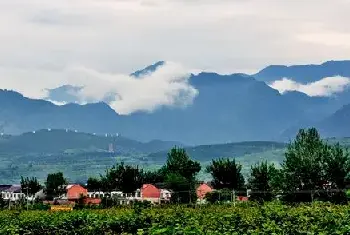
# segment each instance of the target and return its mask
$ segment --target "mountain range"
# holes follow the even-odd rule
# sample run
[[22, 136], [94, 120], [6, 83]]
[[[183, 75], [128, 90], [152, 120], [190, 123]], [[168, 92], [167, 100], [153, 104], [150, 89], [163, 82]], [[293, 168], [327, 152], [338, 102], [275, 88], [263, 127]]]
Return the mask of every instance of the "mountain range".
[[[108, 101], [83, 105], [72, 103], [59, 106], [48, 101], [29, 99], [14, 91], [0, 90], [0, 132], [8, 134], [18, 134], [44, 128], [77, 130], [83, 132], [102, 134], [109, 133], [118, 133], [126, 137], [140, 141], [149, 141], [155, 139], [178, 141], [189, 145], [202, 144], [265, 140], [274, 141], [282, 141], [294, 137], [297, 130], [304, 127], [314, 126], [318, 128], [325, 137], [337, 137], [350, 136], [349, 122], [350, 110], [349, 89], [330, 97], [311, 97], [303, 93], [295, 91], [281, 94], [267, 84], [273, 81], [288, 78], [303, 84], [318, 81], [322, 78], [336, 76], [350, 77], [350, 61], [331, 61], [318, 65], [270, 66], [253, 75], [241, 74], [222, 75], [215, 73], [204, 72], [190, 75], [189, 83], [199, 91], [198, 96], [194, 99], [193, 104], [184, 108], [164, 107], [158, 109], [152, 113], [144, 112], [138, 112], [128, 115], [119, 115], [108, 105]], [[79, 87], [64, 86], [50, 91], [49, 100], [73, 102], [75, 98], [67, 96], [67, 90], [79, 89]], [[158, 62], [152, 65], [131, 74], [134, 78], [154, 71], [165, 62]]]

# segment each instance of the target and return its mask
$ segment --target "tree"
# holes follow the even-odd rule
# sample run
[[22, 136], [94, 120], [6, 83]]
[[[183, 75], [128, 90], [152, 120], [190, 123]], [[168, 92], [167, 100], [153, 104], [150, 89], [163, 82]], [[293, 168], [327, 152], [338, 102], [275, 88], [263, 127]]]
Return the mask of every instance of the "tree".
[[347, 186], [349, 182], [350, 163], [349, 152], [341, 147], [339, 143], [330, 147], [330, 152], [328, 156], [325, 160], [325, 172], [327, 176], [327, 180], [329, 183], [329, 188], [333, 190], [332, 193], [328, 193], [328, 196], [331, 196], [331, 200], [334, 202], [345, 202], [347, 199], [346, 192], [343, 191]]
[[184, 149], [174, 147], [170, 150], [165, 166], [160, 170], [165, 177], [165, 183], [168, 188], [174, 191], [172, 198], [173, 202], [182, 202], [184, 203], [194, 201], [195, 197], [195, 187], [196, 183], [195, 181], [197, 173], [201, 170], [200, 163], [195, 161], [191, 160]]
[[211, 203], [224, 202], [232, 201], [234, 195], [232, 191], [228, 189], [222, 189], [220, 190], [215, 190], [206, 194], [205, 197], [206, 200]]
[[165, 175], [162, 169], [154, 171], [149, 171], [143, 172], [142, 176], [142, 180], [144, 184], [154, 184], [163, 183], [165, 180]]
[[327, 175], [328, 181], [331, 182], [332, 188], [343, 189], [345, 189], [347, 183], [346, 180], [348, 179], [350, 170], [349, 152], [341, 147], [338, 143], [330, 147], [330, 153], [325, 160], [325, 171]]
[[100, 180], [96, 178], [89, 177], [87, 181], [87, 189], [90, 191], [100, 191], [103, 187], [101, 180]]
[[189, 181], [194, 181], [196, 175], [201, 169], [200, 163], [196, 161], [191, 160], [189, 156], [187, 154], [185, 150], [186, 149], [174, 147], [171, 150], [168, 154], [168, 156], [166, 164], [164, 169], [163, 169], [165, 173], [175, 173], [180, 175]]
[[[300, 130], [296, 137], [296, 139], [289, 145], [285, 155], [285, 160], [282, 165], [283, 179], [283, 188], [286, 193], [285, 200], [298, 201], [311, 201], [317, 198], [323, 200], [329, 199], [329, 195], [334, 196], [334, 194], [327, 192], [331, 189], [344, 189], [345, 185], [345, 180], [350, 171], [349, 162], [349, 156], [348, 152], [342, 149], [339, 144], [334, 145], [330, 145], [323, 141], [315, 128], [304, 130]], [[342, 198], [345, 198], [344, 193]]]
[[24, 190], [23, 192], [27, 193], [27, 191], [29, 195], [26, 196], [32, 195], [30, 196], [32, 196], [39, 192], [42, 187], [38, 181], [37, 178], [33, 177], [32, 178], [26, 177], [27, 178], [21, 177], [21, 186], [22, 190]]
[[172, 190], [173, 192], [171, 198], [172, 202], [175, 203], [186, 203], [195, 202], [196, 198], [196, 195], [194, 191], [194, 186], [193, 182], [190, 181], [184, 177], [177, 173], [170, 173], [166, 175], [165, 182], [166, 187]]
[[213, 160], [212, 162], [206, 169], [207, 173], [210, 173], [213, 179], [212, 183], [214, 188], [217, 189], [221, 189], [240, 190], [244, 188], [245, 181], [243, 176], [241, 172], [242, 168], [241, 164], [236, 163], [235, 159], [231, 160], [227, 158], [228, 159], [223, 159]]
[[248, 180], [251, 191], [251, 199], [256, 200], [261, 202], [264, 201], [269, 201], [273, 199], [275, 195], [275, 192], [278, 187], [276, 184], [276, 180], [280, 177], [279, 171], [274, 164], [269, 164], [265, 161], [257, 164], [251, 167], [251, 171], [249, 180]]
[[135, 167], [123, 164], [125, 163], [123, 162], [115, 164], [111, 169], [110, 169], [106, 171], [106, 175], [105, 176], [101, 176], [101, 184], [103, 189], [108, 190], [113, 190], [117, 189], [122, 191], [125, 193], [133, 193], [135, 190], [140, 188], [142, 184], [142, 178], [143, 172], [137, 166]]
[[65, 192], [64, 184], [65, 186], [67, 183], [66, 179], [64, 177], [62, 172], [58, 172], [56, 173], [48, 174], [47, 179], [45, 184], [46, 186], [46, 193], [48, 198], [52, 198], [60, 195]]

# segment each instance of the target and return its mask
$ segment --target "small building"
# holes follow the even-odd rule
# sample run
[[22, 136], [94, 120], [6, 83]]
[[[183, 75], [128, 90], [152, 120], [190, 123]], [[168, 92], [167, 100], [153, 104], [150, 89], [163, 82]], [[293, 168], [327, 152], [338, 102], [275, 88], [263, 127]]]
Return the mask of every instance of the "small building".
[[87, 197], [88, 195], [87, 189], [78, 184], [73, 184], [65, 186], [66, 192], [66, 193], [60, 196], [59, 199], [71, 201], [76, 201], [80, 199], [82, 197]]
[[0, 187], [1, 195], [4, 200], [9, 200], [13, 202], [18, 201], [24, 198], [25, 198], [26, 195], [23, 193], [22, 192], [21, 185], [1, 185]]
[[196, 192], [196, 193], [198, 200], [202, 200], [201, 201], [205, 199], [206, 194], [212, 192], [213, 190], [213, 188], [208, 185], [209, 184], [203, 183], [197, 187]]
[[161, 195], [160, 195], [162, 203], [163, 202], [169, 202], [171, 199], [172, 192], [166, 189], [161, 189]]
[[169, 202], [171, 198], [171, 191], [170, 191], [166, 189], [160, 189], [155, 186], [151, 184], [144, 184], [141, 189], [141, 200], [149, 201], [153, 203], [158, 203]]
[[143, 184], [141, 190], [141, 196], [142, 200], [151, 201], [149, 202], [156, 203], [160, 203], [161, 190], [159, 189], [155, 186], [151, 184]]

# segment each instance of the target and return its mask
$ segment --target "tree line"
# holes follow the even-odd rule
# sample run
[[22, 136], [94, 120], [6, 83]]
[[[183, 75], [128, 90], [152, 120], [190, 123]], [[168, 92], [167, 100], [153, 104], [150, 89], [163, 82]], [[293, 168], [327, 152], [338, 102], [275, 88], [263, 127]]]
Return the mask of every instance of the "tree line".
[[[250, 199], [261, 202], [273, 200], [277, 197], [287, 202], [307, 202], [317, 200], [322, 200], [336, 202], [343, 202], [347, 201], [345, 190], [348, 186], [350, 175], [350, 163], [349, 152], [338, 144], [330, 144], [323, 140], [315, 128], [300, 130], [294, 141], [290, 142], [285, 153], [285, 158], [280, 167], [264, 161], [251, 166], [249, 178], [245, 179], [242, 173], [242, 165], [234, 159], [222, 158], [213, 160], [204, 170], [211, 175], [212, 179], [210, 183], [215, 190], [207, 196], [208, 201], [213, 202], [230, 200], [233, 191], [237, 195], [246, 195], [247, 189], [250, 189]], [[175, 147], [169, 151], [166, 162], [160, 169], [153, 171], [145, 171], [137, 166], [126, 165], [122, 161], [116, 164], [98, 177], [90, 177], [87, 182], [88, 191], [101, 191], [108, 192], [119, 190], [125, 193], [132, 193], [144, 184], [153, 184], [173, 191], [172, 200], [178, 203], [186, 203], [193, 202], [196, 198], [195, 190], [198, 185], [196, 178], [202, 168], [199, 162], [192, 160], [183, 148]], [[62, 186], [68, 183], [61, 172], [48, 175], [44, 187], [47, 195], [50, 199], [61, 194], [63, 190]], [[22, 178], [22, 188], [29, 188], [32, 194], [40, 188], [35, 178]]]

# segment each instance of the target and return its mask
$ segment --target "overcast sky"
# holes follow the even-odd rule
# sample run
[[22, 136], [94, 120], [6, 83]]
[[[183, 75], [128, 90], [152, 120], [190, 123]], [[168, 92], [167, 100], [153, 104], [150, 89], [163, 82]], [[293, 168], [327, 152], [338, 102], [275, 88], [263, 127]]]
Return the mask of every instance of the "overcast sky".
[[[333, 59], [350, 59], [350, 0], [0, 0], [0, 88], [16, 88], [29, 96], [39, 96], [37, 85], [41, 82], [40, 89], [53, 87], [63, 83], [63, 79], [73, 78], [66, 72], [72, 68], [80, 67], [102, 74], [127, 74], [159, 60], [173, 61], [189, 69], [208, 70], [224, 73], [244, 72], [253, 73], [269, 64], [294, 64], [317, 63]], [[150, 90], [144, 90], [146, 95]]]

